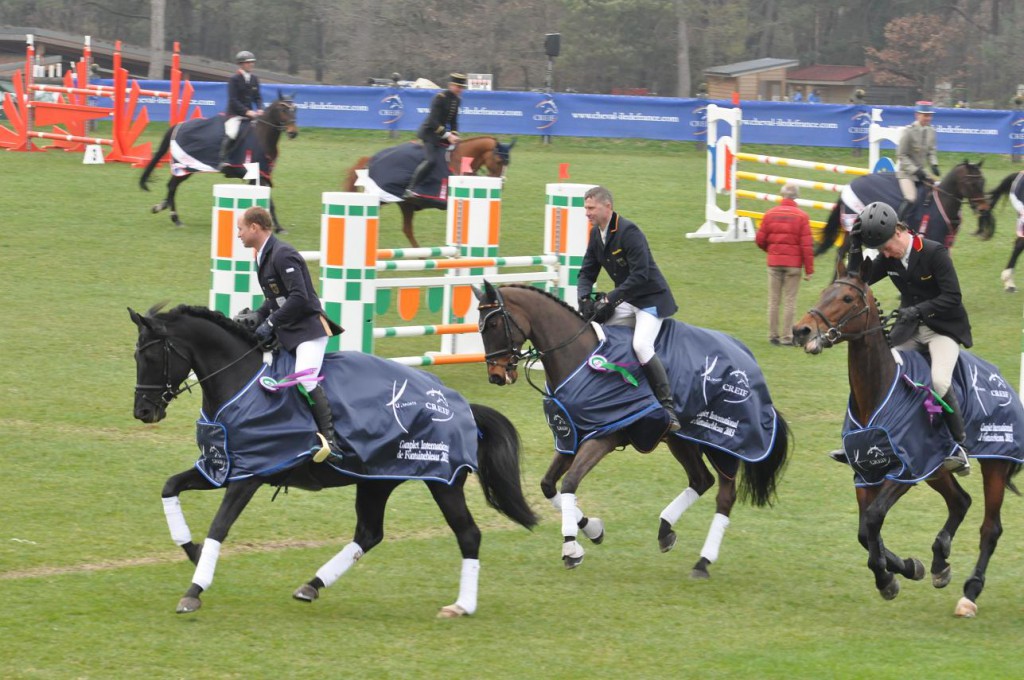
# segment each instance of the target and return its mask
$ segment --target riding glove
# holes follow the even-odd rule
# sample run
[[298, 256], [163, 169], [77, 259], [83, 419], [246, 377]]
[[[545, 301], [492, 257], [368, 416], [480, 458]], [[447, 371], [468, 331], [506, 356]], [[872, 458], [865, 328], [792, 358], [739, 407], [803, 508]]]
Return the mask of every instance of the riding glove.
[[600, 300], [595, 303], [592, 321], [602, 324], [609, 320], [613, 316], [616, 305], [610, 303], [605, 300]]
[[254, 333], [260, 344], [264, 349], [269, 351], [274, 349], [277, 345], [277, 339], [271, 323], [268, 319], [258, 326]]
[[896, 347], [907, 342], [915, 335], [921, 319], [921, 315], [919, 309], [915, 306], [909, 306], [897, 310], [894, 324], [889, 332], [889, 342], [892, 347]]
[[931, 167], [932, 172], [935, 177], [940, 177], [941, 175], [940, 170], [938, 165], [934, 164]]

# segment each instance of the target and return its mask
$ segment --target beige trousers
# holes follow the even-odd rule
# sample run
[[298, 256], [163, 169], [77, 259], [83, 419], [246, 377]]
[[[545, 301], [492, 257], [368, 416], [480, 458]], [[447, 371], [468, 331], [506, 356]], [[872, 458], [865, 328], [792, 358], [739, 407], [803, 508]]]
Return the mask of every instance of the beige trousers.
[[[768, 288], [769, 292], [768, 305], [769, 340], [779, 339], [783, 342], [791, 343], [797, 295], [802, 271], [802, 267], [768, 267]], [[779, 314], [780, 300], [783, 308], [783, 322], [780, 336], [779, 321]]]

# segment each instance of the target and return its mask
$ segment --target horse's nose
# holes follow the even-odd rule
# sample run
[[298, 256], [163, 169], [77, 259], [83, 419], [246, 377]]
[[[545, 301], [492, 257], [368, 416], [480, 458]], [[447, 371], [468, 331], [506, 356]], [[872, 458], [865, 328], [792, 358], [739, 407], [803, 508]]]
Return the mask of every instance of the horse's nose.
[[793, 332], [793, 336], [794, 344], [801, 346], [805, 345], [811, 333], [811, 328], [808, 326], [797, 326], [795, 325], [792, 330]]
[[506, 379], [502, 376], [498, 374], [489, 374], [489, 383], [497, 385], [502, 385], [506, 384]]
[[289, 139], [293, 139], [297, 137], [298, 135], [298, 131], [296, 130], [290, 130], [286, 132]]

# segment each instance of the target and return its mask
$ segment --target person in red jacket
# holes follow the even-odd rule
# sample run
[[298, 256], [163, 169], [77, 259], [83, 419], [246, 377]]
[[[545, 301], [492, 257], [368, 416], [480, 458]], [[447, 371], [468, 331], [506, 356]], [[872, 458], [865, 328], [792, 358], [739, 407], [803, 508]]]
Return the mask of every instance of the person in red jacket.
[[[803, 268], [804, 280], [810, 280], [814, 270], [813, 257], [813, 244], [808, 215], [798, 207], [794, 199], [798, 196], [799, 190], [795, 184], [787, 183], [780, 192], [783, 198], [780, 205], [766, 212], [756, 236], [756, 243], [767, 255], [769, 299], [768, 303], [769, 341], [774, 345], [793, 345], [792, 331], [797, 295]], [[778, 316], [780, 297], [783, 305], [783, 323], [780, 335]]]

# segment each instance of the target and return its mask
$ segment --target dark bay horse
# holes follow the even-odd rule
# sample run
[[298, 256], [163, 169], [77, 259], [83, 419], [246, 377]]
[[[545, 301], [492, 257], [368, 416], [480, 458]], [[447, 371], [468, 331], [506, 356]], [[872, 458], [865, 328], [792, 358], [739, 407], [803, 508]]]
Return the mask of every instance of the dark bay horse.
[[[815, 307], [794, 325], [794, 340], [810, 354], [816, 354], [843, 341], [847, 341], [850, 386], [849, 417], [863, 424], [874, 425], [881, 409], [901, 387], [896, 384], [897, 366], [886, 337], [881, 311], [865, 278], [870, 261], [865, 259], [860, 272], [848, 272], [840, 260], [834, 282], [823, 291]], [[915, 580], [924, 579], [925, 571], [922, 561], [911, 557], [901, 558], [886, 548], [882, 540], [881, 529], [888, 512], [914, 484], [896, 480], [888, 474], [884, 478], [856, 484], [856, 495], [859, 512], [858, 540], [868, 552], [868, 565], [874, 575], [876, 588], [884, 599], [894, 599], [901, 588], [896, 575]], [[980, 457], [985, 504], [980, 533], [980, 552], [976, 566], [964, 585], [963, 594], [955, 609], [956, 616], [972, 617], [977, 613], [977, 600], [983, 589], [987, 567], [1002, 532], [1000, 513], [1006, 489], [1018, 493], [1011, 479], [1020, 471], [1021, 436], [1018, 431], [1013, 442], [1006, 445], [1007, 456]], [[971, 504], [971, 498], [954, 476], [940, 466], [925, 482], [943, 497], [947, 508], [946, 521], [932, 544], [931, 576], [935, 588], [945, 587], [951, 581], [951, 569], [948, 560], [953, 539]], [[885, 465], [878, 453], [867, 450], [864, 465]], [[1005, 384], [1000, 389], [1001, 394], [1012, 397], [1012, 408], [1021, 408], [1019, 400]], [[908, 436], [920, 440], [929, 435], [922, 429], [910, 429]], [[978, 446], [969, 433], [967, 449]]]
[[[1016, 226], [1016, 237], [1011, 254], [1006, 266], [1001, 273], [1001, 278], [1004, 288], [1007, 292], [1016, 292], [1017, 288], [1013, 278], [1013, 274], [1018, 258], [1024, 250], [1024, 171], [1008, 174], [990, 194], [989, 201], [993, 211], [1001, 197], [1006, 196], [1010, 199], [1016, 212], [1018, 212]], [[994, 234], [994, 222], [991, 230]]]
[[[965, 160], [952, 168], [939, 183], [925, 192], [930, 194], [920, 200], [907, 217], [910, 227], [927, 238], [951, 247], [961, 226], [961, 203], [966, 199], [972, 211], [979, 215], [979, 232], [993, 228], [989, 202], [984, 190], [984, 177], [981, 170], [982, 162], [975, 164]], [[816, 256], [822, 254], [832, 246], [842, 229], [848, 231], [852, 225], [852, 220], [863, 206], [876, 201], [881, 201], [896, 207], [903, 199], [895, 173], [878, 173], [855, 178], [846, 188], [830, 214], [822, 233], [822, 240], [815, 251]]]
[[[716, 560], [739, 486], [740, 496], [759, 508], [770, 504], [789, 453], [789, 431], [784, 419], [769, 405], [769, 422], [755, 420], [751, 427], [769, 430], [773, 435], [756, 462], [743, 459], [743, 474], [739, 474], [740, 458], [689, 436], [694, 422], [701, 418], [713, 419], [720, 403], [697, 398], [684, 402], [677, 396], [683, 430], [667, 438], [668, 448], [687, 474], [688, 486], [661, 512], [658, 534], [659, 549], [667, 553], [677, 541], [672, 527], [686, 509], [715, 484], [715, 477], [702, 460], [705, 456], [717, 473], [718, 488], [714, 517], [699, 558], [691, 572], [692, 578], [709, 578], [708, 566]], [[481, 333], [486, 354], [490, 382], [499, 385], [514, 384], [518, 375], [517, 363], [523, 359], [542, 358], [547, 386], [563, 386], [570, 375], [583, 371], [600, 344], [596, 330], [577, 311], [554, 296], [533, 287], [511, 284], [497, 288], [486, 282], [482, 290], [476, 291], [479, 304]], [[637, 420], [627, 427], [621, 420], [566, 448], [556, 446], [555, 456], [540, 485], [545, 497], [562, 513], [563, 559], [565, 568], [577, 567], [585, 554], [576, 539], [580, 528], [593, 543], [600, 543], [604, 536], [604, 524], [599, 519], [586, 517], [576, 504], [576, 493], [584, 477], [613, 449], [632, 444], [641, 451], [652, 450], [667, 433], [667, 417], [663, 423]], [[577, 423], [566, 417], [549, 413], [549, 425], [575, 437]], [[701, 347], [692, 352], [704, 358], [703, 378], [720, 381]], [[756, 375], [750, 374], [740, 383], [733, 383], [738, 395], [743, 384], [752, 391]], [[635, 404], [644, 398], [640, 392], [630, 392], [623, 399]], [[527, 340], [533, 344], [533, 354], [522, 349]], [[659, 418], [665, 418], [659, 403], [656, 407]], [[648, 443], [643, 448], [635, 442], [642, 439]], [[672, 376], [673, 362], [665, 361]], [[728, 363], [723, 356], [720, 365]]]
[[[175, 198], [178, 187], [195, 172], [217, 172], [217, 159], [224, 128], [225, 116], [221, 115], [209, 118], [187, 120], [169, 129], [140, 178], [139, 186], [148, 192], [148, 183], [151, 173], [170, 150], [172, 175], [168, 183], [166, 197], [159, 203], [152, 206], [151, 211], [155, 214], [170, 207], [170, 217], [175, 226], [184, 226], [177, 211]], [[246, 172], [243, 162], [259, 163], [262, 184], [272, 187], [271, 174], [279, 152], [278, 145], [282, 132], [292, 139], [298, 135], [296, 120], [296, 105], [291, 95], [279, 93], [279, 97], [247, 125], [243, 125], [239, 133], [240, 137], [226, 167], [220, 173], [229, 178], [244, 179]], [[270, 200], [270, 208], [275, 231], [279, 233], [283, 231], [276, 216], [273, 199]]]
[[[425, 208], [446, 209], [446, 200], [418, 200], [414, 202], [401, 200], [401, 196], [418, 163], [423, 158], [422, 145], [418, 142], [409, 142], [380, 152], [371, 157], [362, 157], [348, 170], [344, 184], [344, 191], [355, 191], [360, 184], [360, 173], [365, 172], [384, 191], [389, 194], [387, 202], [398, 203], [403, 219], [403, 232], [412, 247], [419, 247], [413, 228], [413, 219], [416, 212]], [[482, 172], [491, 177], [503, 177], [510, 162], [510, 153], [516, 141], [505, 144], [493, 137], [483, 136], [460, 140], [451, 151], [447, 171], [435, 169], [445, 176], [462, 174], [463, 159], [471, 159], [469, 174], [474, 175]]]
[[[176, 608], [179, 613], [193, 612], [201, 606], [200, 595], [212, 582], [220, 546], [232, 526], [260, 486], [294, 487], [312, 491], [355, 484], [356, 527], [353, 541], [316, 572], [316, 576], [295, 591], [293, 598], [308, 602], [318, 599], [319, 591], [339, 578], [350, 566], [383, 539], [385, 507], [391, 492], [409, 476], [362, 478], [344, 474], [330, 464], [313, 464], [309, 456], [301, 455], [286, 464], [259, 474], [228, 476], [222, 501], [202, 546], [193, 542], [178, 499], [182, 491], [214, 489], [207, 466], [202, 474], [198, 465], [167, 479], [161, 494], [172, 537], [196, 566], [193, 582]], [[159, 306], [142, 315], [128, 309], [139, 333], [135, 354], [137, 365], [134, 417], [144, 423], [155, 423], [165, 418], [167, 405], [184, 390], [199, 385], [203, 395], [203, 414], [217, 414], [222, 405], [235, 402], [260, 369], [263, 356], [252, 334], [219, 313], [200, 307], [180, 306], [168, 312], [159, 312]], [[487, 503], [528, 529], [536, 524], [537, 518], [523, 496], [520, 485], [518, 432], [507, 418], [491, 408], [473, 404], [470, 435], [477, 441], [478, 473]], [[481, 533], [467, 507], [463, 489], [468, 469], [460, 466], [451, 482], [426, 481], [427, 487], [455, 535], [464, 560], [458, 601], [441, 609], [438, 617], [450, 618], [474, 613], [476, 606]], [[396, 398], [389, 388], [378, 410], [387, 410], [404, 394], [404, 401], [393, 408], [416, 405], [403, 386]], [[226, 444], [218, 455], [221, 462], [227, 457], [239, 465], [237, 447], [230, 458]], [[425, 418], [442, 420], [435, 407]], [[401, 450], [389, 453], [390, 461], [403, 457]], [[415, 441], [418, 430], [410, 424], [409, 436]], [[193, 371], [197, 382], [183, 384]]]

